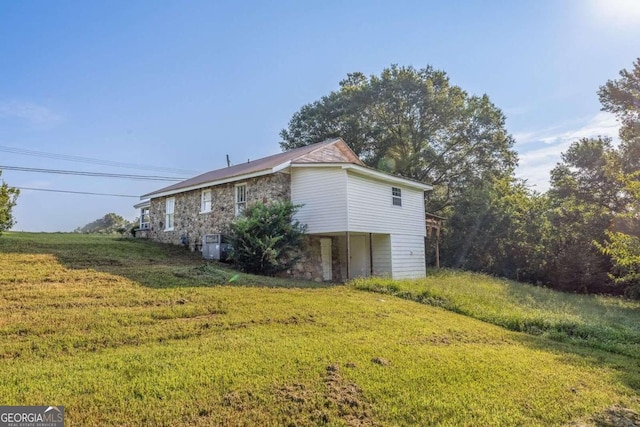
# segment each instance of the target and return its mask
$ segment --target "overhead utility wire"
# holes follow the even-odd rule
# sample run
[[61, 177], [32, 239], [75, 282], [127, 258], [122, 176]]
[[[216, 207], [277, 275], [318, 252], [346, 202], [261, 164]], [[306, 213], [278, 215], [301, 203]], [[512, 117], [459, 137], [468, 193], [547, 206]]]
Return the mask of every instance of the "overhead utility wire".
[[80, 171], [64, 170], [46, 169], [11, 166], [6, 166], [0, 165], [0, 170], [10, 170], [28, 172], [33, 172], [55, 174], [75, 175], [96, 177], [117, 178], [137, 180], [158, 181], [173, 181], [175, 182], [184, 180], [182, 178], [158, 176], [140, 175], [119, 174], [96, 172]]
[[133, 198], [139, 199], [139, 196], [127, 195], [118, 194], [102, 193], [88, 192], [74, 191], [64, 190], [46, 189], [26, 187], [11, 187], [23, 190], [41, 191], [48, 192], [64, 193], [79, 194], [86, 195], [107, 196]]
[[70, 155], [43, 152], [12, 147], [0, 146], [0, 152], [4, 152], [16, 154], [40, 157], [85, 163], [134, 169], [154, 171], [181, 174], [185, 174], [192, 175], [200, 172], [183, 169], [172, 168], [139, 164], [96, 159]]

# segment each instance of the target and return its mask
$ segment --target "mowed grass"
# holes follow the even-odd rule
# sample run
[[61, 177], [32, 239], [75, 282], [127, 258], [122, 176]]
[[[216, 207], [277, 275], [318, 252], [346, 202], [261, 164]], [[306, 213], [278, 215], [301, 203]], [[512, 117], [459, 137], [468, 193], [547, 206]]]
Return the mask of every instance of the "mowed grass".
[[242, 275], [230, 283], [237, 273], [218, 264], [205, 262], [180, 248], [102, 236], [6, 233], [0, 239], [0, 405], [65, 405], [67, 425], [445, 425], [559, 425], [592, 418], [612, 407], [640, 408], [637, 392], [640, 382], [637, 358], [514, 332], [439, 308], [343, 286], [319, 287], [311, 283]]
[[393, 295], [430, 305], [440, 307], [513, 330], [547, 337], [557, 341], [568, 342], [630, 356], [640, 361], [640, 302], [617, 297], [571, 294], [558, 292], [550, 289], [467, 272], [444, 270], [432, 270], [426, 279], [395, 281], [383, 278], [371, 278], [354, 280], [353, 286], [358, 289]]

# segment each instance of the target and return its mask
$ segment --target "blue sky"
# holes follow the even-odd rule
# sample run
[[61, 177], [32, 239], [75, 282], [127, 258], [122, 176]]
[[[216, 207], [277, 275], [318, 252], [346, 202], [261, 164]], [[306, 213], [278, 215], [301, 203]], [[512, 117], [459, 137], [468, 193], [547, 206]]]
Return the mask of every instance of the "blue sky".
[[[145, 165], [203, 171], [224, 167], [227, 153], [234, 164], [279, 152], [279, 132], [300, 107], [338, 88], [338, 82], [352, 71], [375, 74], [392, 64], [444, 69], [454, 83], [473, 94], [486, 94], [507, 116], [507, 129], [515, 136], [521, 161], [518, 173], [541, 191], [548, 187], [548, 173], [570, 142], [582, 136], [617, 135], [617, 124], [611, 116], [601, 112], [596, 89], [640, 57], [640, 0], [420, 1], [369, 1], [189, 2], [147, 1], [71, 2], [62, 0], [54, 2], [0, 2], [0, 146]], [[69, 231], [113, 211], [133, 220], [136, 199], [40, 192], [24, 190], [15, 209], [16, 230]], [[137, 195], [163, 187], [167, 183], [42, 174], [5, 170], [1, 178], [12, 186]], [[0, 165], [135, 174], [167, 174], [0, 152]]]

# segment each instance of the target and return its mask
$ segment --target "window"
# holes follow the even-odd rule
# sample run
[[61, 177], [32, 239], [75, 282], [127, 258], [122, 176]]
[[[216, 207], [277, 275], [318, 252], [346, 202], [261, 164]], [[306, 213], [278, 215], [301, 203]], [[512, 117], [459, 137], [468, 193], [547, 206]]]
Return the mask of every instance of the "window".
[[165, 227], [165, 231], [170, 231], [174, 229], [174, 219], [175, 199], [173, 198], [167, 198], [166, 201], [165, 220], [166, 218]]
[[402, 200], [401, 189], [397, 187], [392, 187], [392, 204], [395, 206], [402, 206]]
[[247, 201], [247, 197], [246, 184], [240, 184], [235, 186], [235, 215], [237, 216], [241, 215], [244, 210], [246, 206]]
[[212, 195], [211, 190], [203, 190], [201, 196], [201, 213], [211, 212], [211, 206], [212, 198], [211, 200]]
[[145, 208], [141, 208], [140, 223], [139, 225], [140, 229], [149, 229], [150, 227], [150, 208], [148, 207], [143, 207]]

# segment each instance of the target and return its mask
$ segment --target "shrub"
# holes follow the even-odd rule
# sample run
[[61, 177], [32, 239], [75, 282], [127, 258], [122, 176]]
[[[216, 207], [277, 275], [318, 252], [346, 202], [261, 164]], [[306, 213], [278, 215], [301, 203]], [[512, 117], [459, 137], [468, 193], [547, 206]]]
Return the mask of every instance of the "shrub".
[[288, 269], [298, 260], [306, 227], [292, 218], [302, 205], [293, 205], [290, 201], [267, 204], [259, 203], [248, 206], [240, 217], [236, 218], [231, 224], [231, 231], [228, 239], [231, 246], [230, 251], [230, 259], [242, 270], [246, 272], [271, 276]]

